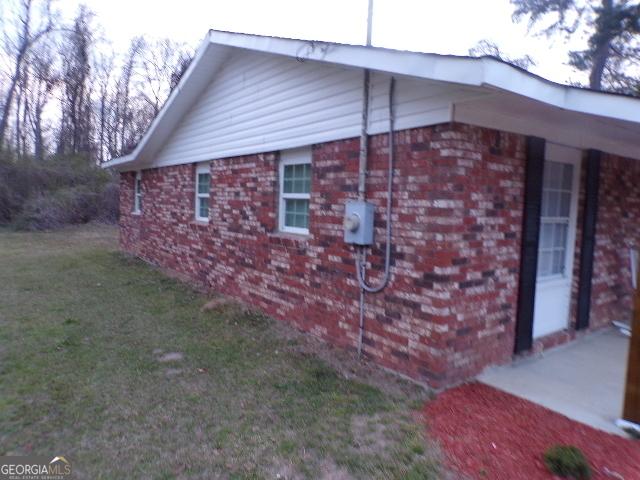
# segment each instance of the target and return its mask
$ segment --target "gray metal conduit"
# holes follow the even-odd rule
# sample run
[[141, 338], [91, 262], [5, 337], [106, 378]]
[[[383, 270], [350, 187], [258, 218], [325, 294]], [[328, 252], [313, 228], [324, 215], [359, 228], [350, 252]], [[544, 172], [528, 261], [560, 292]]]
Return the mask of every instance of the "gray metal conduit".
[[[359, 335], [358, 340], [358, 356], [361, 356], [364, 325], [364, 292], [375, 293], [382, 291], [388, 284], [390, 277], [391, 245], [391, 225], [393, 177], [394, 157], [394, 100], [395, 78], [391, 77], [390, 82], [388, 103], [389, 109], [388, 156], [388, 181], [387, 185], [386, 226], [385, 267], [383, 277], [378, 285], [373, 286], [366, 284], [366, 252], [365, 247], [358, 247], [356, 251], [356, 273], [360, 289]], [[368, 150], [366, 146], [368, 141], [366, 131], [368, 116], [369, 76], [366, 70], [365, 75], [365, 97], [364, 106], [367, 113], [363, 113], [363, 129], [361, 139], [359, 182], [359, 198], [364, 199], [365, 195], [364, 182], [360, 185], [361, 179], [366, 179]]]
[[371, 286], [366, 283], [363, 275], [364, 265], [362, 262], [362, 254], [364, 247], [360, 248], [356, 256], [357, 262], [357, 270], [359, 284], [362, 289], [370, 293], [376, 293], [385, 288], [389, 280], [390, 274], [391, 242], [391, 224], [392, 195], [393, 177], [394, 153], [394, 139], [393, 135], [394, 123], [393, 98], [395, 83], [394, 77], [391, 77], [389, 89], [389, 119], [388, 148], [388, 171], [387, 194], [386, 215], [387, 219], [386, 224], [385, 270], [382, 280], [377, 286]]

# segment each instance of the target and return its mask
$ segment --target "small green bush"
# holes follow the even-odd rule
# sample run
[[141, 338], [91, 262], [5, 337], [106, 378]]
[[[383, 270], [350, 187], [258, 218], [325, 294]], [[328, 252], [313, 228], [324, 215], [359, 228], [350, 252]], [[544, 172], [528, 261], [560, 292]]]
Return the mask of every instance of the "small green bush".
[[591, 478], [591, 469], [585, 456], [580, 449], [574, 446], [564, 445], [557, 445], [548, 449], [544, 455], [544, 461], [547, 467], [551, 472], [564, 478], [572, 478], [578, 480], [588, 479]]

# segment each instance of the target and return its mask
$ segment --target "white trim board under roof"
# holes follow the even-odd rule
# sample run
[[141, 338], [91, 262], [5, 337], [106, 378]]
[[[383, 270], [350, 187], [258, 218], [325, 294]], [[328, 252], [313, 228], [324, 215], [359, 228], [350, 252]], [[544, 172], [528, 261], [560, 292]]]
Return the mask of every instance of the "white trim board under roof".
[[[108, 161], [104, 166], [127, 170], [152, 166], [156, 155], [163, 147], [185, 115], [215, 78], [234, 51], [249, 51], [353, 69], [368, 69], [378, 72], [435, 83], [449, 84], [470, 92], [477, 91], [478, 96], [452, 102], [446, 116], [439, 114], [424, 119], [423, 126], [455, 120], [519, 133], [543, 136], [556, 142], [563, 143], [564, 134], [556, 128], [544, 129], [546, 115], [555, 116], [571, 124], [566, 144], [582, 148], [595, 148], [640, 159], [640, 99], [622, 95], [601, 92], [554, 83], [514, 66], [491, 57], [474, 58], [393, 50], [381, 48], [216, 31], [212, 30], [208, 33], [183, 77], [133, 152], [128, 155]], [[303, 146], [291, 140], [287, 145], [265, 142], [265, 149], [249, 148], [221, 152], [206, 151], [206, 159], [268, 151], [266, 147], [291, 148]], [[518, 123], [504, 120], [515, 115], [511, 104], [514, 99], [519, 100], [522, 107]], [[484, 102], [489, 102], [496, 115], [481, 114]], [[525, 105], [535, 105], [539, 107], [529, 111]], [[502, 112], [499, 104], [504, 104], [508, 111]], [[334, 140], [348, 137], [335, 136]], [[590, 132], [594, 125], [600, 127]]]

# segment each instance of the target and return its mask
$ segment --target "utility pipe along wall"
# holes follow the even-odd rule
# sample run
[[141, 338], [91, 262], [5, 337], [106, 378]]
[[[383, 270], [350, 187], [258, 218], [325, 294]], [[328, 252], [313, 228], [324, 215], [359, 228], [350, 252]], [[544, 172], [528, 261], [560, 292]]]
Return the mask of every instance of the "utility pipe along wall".
[[[364, 328], [365, 292], [374, 293], [382, 291], [388, 283], [390, 278], [391, 248], [391, 241], [392, 223], [391, 219], [393, 184], [394, 144], [394, 100], [395, 78], [391, 76], [389, 87], [388, 103], [389, 111], [388, 156], [387, 189], [386, 216], [385, 249], [385, 267], [381, 282], [373, 286], [366, 283], [366, 246], [356, 246], [356, 273], [360, 289], [359, 328], [358, 347], [358, 355], [361, 356]], [[368, 113], [363, 112], [363, 132], [361, 137], [359, 182], [363, 186], [359, 190], [359, 200], [366, 200], [366, 191], [363, 183], [360, 179], [366, 179], [367, 172], [368, 138], [366, 132]], [[365, 99], [364, 106], [368, 112], [369, 80], [368, 70], [365, 74]]]

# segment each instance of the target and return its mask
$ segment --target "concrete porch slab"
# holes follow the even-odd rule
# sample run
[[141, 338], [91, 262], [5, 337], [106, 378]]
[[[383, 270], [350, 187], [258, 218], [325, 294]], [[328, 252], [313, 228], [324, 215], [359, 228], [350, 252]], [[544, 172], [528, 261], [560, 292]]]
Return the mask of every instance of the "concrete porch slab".
[[622, 413], [629, 340], [613, 328], [590, 334], [564, 346], [551, 350], [540, 355], [520, 360], [510, 365], [488, 369], [478, 377], [479, 381], [498, 389], [528, 400], [598, 429], [625, 436], [627, 435], [613, 423]]

